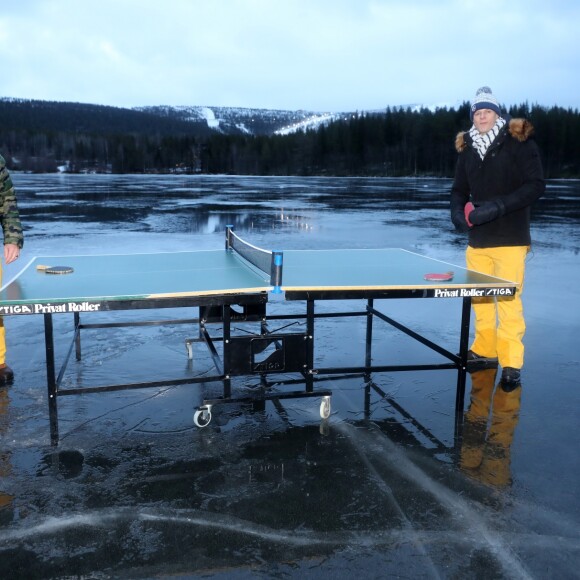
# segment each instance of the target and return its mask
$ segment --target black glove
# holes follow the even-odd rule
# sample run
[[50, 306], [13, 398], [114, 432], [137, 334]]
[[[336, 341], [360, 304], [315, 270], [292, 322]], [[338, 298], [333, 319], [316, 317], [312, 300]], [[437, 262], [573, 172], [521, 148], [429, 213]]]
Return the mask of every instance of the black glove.
[[503, 215], [503, 203], [496, 201], [490, 201], [492, 202], [487, 202], [475, 208], [469, 215], [470, 222], [474, 225], [481, 225], [494, 220]]
[[462, 233], [467, 233], [470, 228], [465, 218], [464, 212], [461, 208], [453, 212], [451, 218], [456, 230]]

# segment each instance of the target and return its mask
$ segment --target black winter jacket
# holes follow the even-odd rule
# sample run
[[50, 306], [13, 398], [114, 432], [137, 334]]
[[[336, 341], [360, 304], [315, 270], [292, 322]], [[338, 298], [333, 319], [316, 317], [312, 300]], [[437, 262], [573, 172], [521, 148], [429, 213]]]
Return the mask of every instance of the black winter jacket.
[[486, 223], [469, 228], [469, 245], [476, 248], [508, 246], [526, 246], [531, 244], [530, 229], [530, 210], [533, 203], [544, 194], [545, 186], [542, 166], [538, 148], [531, 136], [533, 132], [533, 126], [525, 119], [511, 119], [501, 130], [487, 151], [483, 161], [473, 146], [469, 132], [460, 132], [456, 138], [455, 145], [459, 155], [451, 195], [451, 218], [457, 229], [464, 231], [468, 229], [464, 216], [464, 206], [470, 200], [476, 207], [486, 202], [496, 201], [500, 209], [499, 216], [495, 219]]

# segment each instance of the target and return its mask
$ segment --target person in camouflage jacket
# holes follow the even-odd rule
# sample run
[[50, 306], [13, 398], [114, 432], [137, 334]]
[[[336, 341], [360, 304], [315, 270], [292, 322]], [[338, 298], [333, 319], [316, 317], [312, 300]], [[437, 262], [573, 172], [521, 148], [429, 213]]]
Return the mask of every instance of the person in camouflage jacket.
[[[4, 262], [8, 264], [18, 259], [20, 254], [20, 250], [23, 246], [23, 234], [18, 209], [16, 196], [13, 184], [11, 178], [7, 169], [5, 160], [0, 154], [0, 221], [2, 228], [4, 239]], [[6, 351], [5, 330], [2, 317], [0, 317], [0, 385], [12, 383], [14, 376], [13, 371], [5, 363]], [[2, 272], [0, 267], [0, 282]]]

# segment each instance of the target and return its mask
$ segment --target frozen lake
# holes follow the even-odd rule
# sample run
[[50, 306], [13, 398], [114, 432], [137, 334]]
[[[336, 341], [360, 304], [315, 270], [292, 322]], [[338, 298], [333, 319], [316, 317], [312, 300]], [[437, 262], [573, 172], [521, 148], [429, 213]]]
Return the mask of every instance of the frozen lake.
[[[0, 578], [191, 578], [388, 578], [574, 578], [580, 567], [580, 437], [578, 427], [580, 356], [576, 343], [580, 322], [576, 299], [580, 285], [580, 181], [554, 181], [536, 207], [524, 295], [526, 356], [521, 389], [505, 394], [492, 372], [468, 378], [463, 441], [454, 441], [455, 371], [380, 373], [373, 377], [386, 396], [366, 392], [362, 378], [332, 381], [332, 416], [323, 429], [316, 405], [309, 399], [268, 403], [263, 411], [235, 405], [217, 406], [212, 423], [202, 430], [192, 424], [195, 405], [216, 385], [166, 387], [62, 398], [59, 403], [60, 443], [50, 445], [42, 317], [6, 317], [8, 360], [16, 375], [13, 387], [0, 389]], [[21, 261], [3, 269], [6, 282], [33, 256], [61, 254], [112, 254], [223, 248], [225, 224], [233, 224], [237, 232], [257, 245], [277, 249], [400, 247], [463, 266], [465, 239], [453, 231], [448, 214], [449, 179], [271, 178], [223, 176], [83, 176], [14, 174], [26, 239]], [[69, 364], [64, 385], [144, 379], [169, 371], [204, 375], [211, 366], [211, 358], [200, 353], [189, 367], [184, 344], [188, 329], [177, 325], [108, 330], [83, 337], [84, 361]], [[391, 301], [388, 307], [412, 327], [454, 345], [458, 339], [459, 301]], [[364, 350], [364, 328], [346, 319], [324, 321], [318, 335], [333, 339], [316, 355], [326, 362], [344, 361]], [[413, 361], [421, 347], [404, 340], [388, 343], [389, 355]], [[68, 316], [55, 319], [65, 349], [73, 331]], [[251, 390], [256, 379], [244, 378], [235, 387]], [[103, 313], [111, 321], [121, 314]]]

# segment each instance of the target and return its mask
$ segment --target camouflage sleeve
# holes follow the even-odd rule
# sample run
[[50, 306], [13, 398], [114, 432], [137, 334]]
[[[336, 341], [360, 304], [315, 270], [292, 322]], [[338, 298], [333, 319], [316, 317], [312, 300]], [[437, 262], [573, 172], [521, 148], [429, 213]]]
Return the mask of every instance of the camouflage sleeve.
[[14, 187], [5, 162], [4, 158], [0, 155], [0, 222], [2, 227], [4, 238], [4, 244], [15, 244], [22, 249], [23, 243], [23, 235]]

